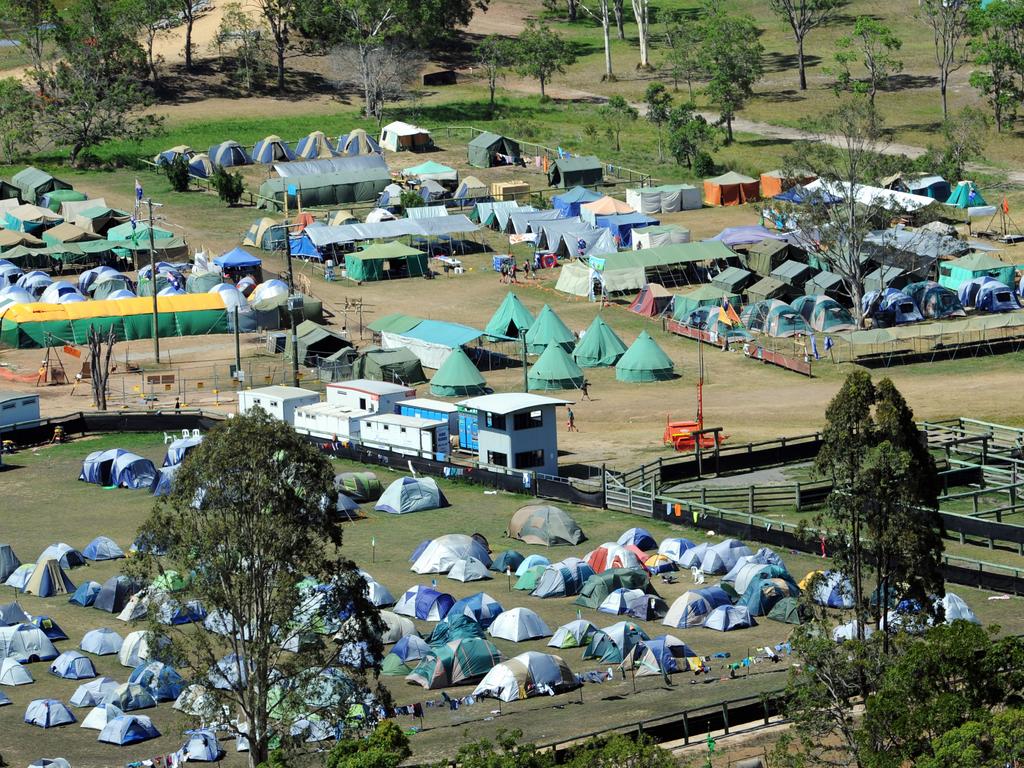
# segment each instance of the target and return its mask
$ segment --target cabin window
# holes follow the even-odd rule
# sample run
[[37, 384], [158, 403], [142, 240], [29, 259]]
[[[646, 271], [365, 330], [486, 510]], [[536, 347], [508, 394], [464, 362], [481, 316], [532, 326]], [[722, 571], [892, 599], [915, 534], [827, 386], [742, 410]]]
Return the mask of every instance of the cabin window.
[[508, 467], [508, 457], [505, 453], [493, 451], [488, 451], [486, 455], [487, 457], [487, 463], [494, 466]]
[[523, 430], [537, 428], [543, 426], [543, 413], [540, 409], [535, 411], [515, 413], [514, 418], [514, 430]]
[[523, 469], [544, 466], [544, 450], [535, 450], [531, 451], [519, 452], [515, 454], [515, 468], [519, 469]]
[[502, 414], [488, 413], [486, 415], [486, 426], [492, 429], [502, 431], [506, 430], [506, 416]]

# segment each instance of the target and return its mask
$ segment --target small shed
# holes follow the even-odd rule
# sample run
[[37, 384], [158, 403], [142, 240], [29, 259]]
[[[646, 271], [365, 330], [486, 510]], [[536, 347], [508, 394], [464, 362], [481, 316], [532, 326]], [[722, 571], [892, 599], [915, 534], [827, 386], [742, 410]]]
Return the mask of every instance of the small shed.
[[471, 140], [468, 145], [468, 161], [471, 166], [482, 168], [513, 164], [517, 163], [520, 157], [520, 147], [517, 142], [507, 137], [490, 132], [483, 132]]
[[794, 289], [789, 285], [773, 277], [765, 277], [748, 287], [747, 292], [748, 303], [752, 303], [772, 299], [778, 299], [787, 301], [796, 295]]
[[549, 187], [569, 188], [573, 186], [590, 186], [602, 183], [603, 179], [603, 166], [600, 160], [594, 156], [576, 156], [555, 159], [551, 163], [547, 173]]
[[0, 428], [7, 427], [14, 424], [38, 421], [40, 417], [39, 395], [10, 392], [0, 392]]
[[1013, 286], [1015, 270], [1014, 266], [986, 253], [977, 252], [968, 254], [957, 259], [939, 263], [939, 284], [955, 291], [965, 282], [981, 277], [992, 277], [1005, 285]]
[[731, 266], [714, 276], [711, 280], [711, 285], [725, 293], [740, 294], [754, 279], [754, 275], [749, 271], [739, 267]]
[[504, 471], [533, 471], [553, 475], [558, 475], [557, 417], [556, 408], [569, 403], [565, 400], [529, 393], [496, 393], [467, 399], [460, 402], [460, 446], [476, 448], [480, 464]]

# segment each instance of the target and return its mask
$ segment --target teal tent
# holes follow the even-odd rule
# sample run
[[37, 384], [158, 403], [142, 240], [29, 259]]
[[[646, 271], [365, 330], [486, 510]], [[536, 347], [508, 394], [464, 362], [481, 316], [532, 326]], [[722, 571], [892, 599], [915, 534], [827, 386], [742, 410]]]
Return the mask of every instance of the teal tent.
[[628, 348], [625, 344], [604, 320], [601, 315], [597, 315], [581, 338], [574, 351], [573, 357], [578, 365], [582, 367], [592, 367], [611, 366], [615, 365]]
[[957, 291], [962, 284], [971, 280], [984, 277], [991, 277], [1005, 285], [1012, 286], [1014, 282], [1014, 266], [986, 253], [977, 252], [968, 254], [957, 259], [939, 263], [939, 285]]
[[643, 382], [665, 381], [674, 378], [674, 363], [646, 331], [643, 331], [616, 364], [616, 380], [636, 383]]
[[582, 370], [563, 348], [555, 343], [551, 343], [529, 370], [527, 377], [529, 390], [552, 390], [575, 389], [582, 386], [584, 378]]
[[734, 308], [740, 306], [740, 298], [737, 294], [724, 290], [720, 287], [710, 284], [703, 284], [688, 292], [675, 295], [673, 300], [672, 313], [675, 320], [685, 322], [692, 312], [702, 307], [721, 306], [723, 298], [727, 298]]
[[549, 345], [556, 344], [560, 346], [567, 352], [571, 351], [575, 344], [576, 340], [575, 336], [553, 310], [545, 304], [535, 321], [528, 330], [526, 336], [527, 349], [530, 354], [538, 355], [543, 353]]
[[970, 181], [960, 181], [946, 201], [946, 204], [961, 209], [976, 207], [986, 206], [987, 203], [974, 183]]
[[485, 327], [485, 334], [493, 338], [506, 337], [518, 339], [522, 330], [529, 330], [535, 319], [511, 290], [506, 296]]
[[428, 270], [428, 254], [395, 241], [385, 243], [376, 243], [361, 251], [347, 254], [345, 258], [346, 275], [351, 280], [358, 282], [365, 282], [406, 277], [422, 277]]
[[486, 382], [466, 353], [461, 347], [456, 347], [437, 371], [431, 380], [430, 385], [431, 394], [444, 397], [467, 397], [485, 394]]

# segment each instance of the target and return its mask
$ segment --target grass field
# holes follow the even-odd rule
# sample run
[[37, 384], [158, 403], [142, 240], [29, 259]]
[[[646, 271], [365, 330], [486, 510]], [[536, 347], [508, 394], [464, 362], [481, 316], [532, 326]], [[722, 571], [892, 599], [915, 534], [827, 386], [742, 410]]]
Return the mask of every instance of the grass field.
[[[785, 663], [753, 666], [749, 678], [730, 680], [718, 661], [709, 677], [675, 676], [670, 687], [658, 678], [640, 678], [635, 694], [631, 682], [620, 678], [601, 686], [589, 685], [579, 693], [502, 705], [480, 704], [453, 712], [443, 708], [427, 709], [423, 731], [412, 737], [416, 760], [426, 761], [448, 756], [462, 738], [493, 736], [499, 728], [519, 728], [541, 743], [783, 686]], [[120, 434], [22, 452], [9, 458], [10, 469], [4, 472], [4, 543], [10, 543], [23, 560], [30, 561], [49, 544], [61, 540], [81, 549], [96, 535], [109, 535], [126, 549], [154, 500], [146, 492], [106, 490], [76, 481], [82, 457], [93, 450], [116, 446], [131, 449], [159, 462], [164, 452], [160, 435]], [[400, 518], [368, 510], [366, 519], [346, 525], [344, 551], [397, 595], [412, 584], [431, 582], [408, 571], [408, 555], [421, 540], [445, 533], [483, 533], [495, 552], [511, 547], [525, 554], [538, 553], [554, 559], [581, 554], [640, 522], [658, 538], [680, 534], [697, 541], [721, 538], [611, 512], [567, 507], [586, 532], [589, 540], [578, 547], [549, 550], [504, 539], [504, 531], [511, 514], [530, 499], [512, 494], [489, 494], [472, 485], [440, 481], [452, 507]], [[149, 711], [163, 738], [125, 749], [95, 743], [95, 733], [71, 726], [43, 731], [20, 722], [29, 700], [47, 697], [68, 699], [77, 685], [48, 675], [45, 664], [30, 665], [35, 684], [4, 690], [14, 704], [0, 709], [4, 759], [16, 766], [40, 757], [65, 756], [76, 766], [101, 766], [125, 763], [176, 749], [188, 722], [165, 703]], [[57, 644], [60, 651], [75, 647], [83, 634], [91, 628], [108, 625], [123, 635], [132, 629], [106, 614], [67, 605], [66, 598], [39, 598], [5, 592], [3, 600], [17, 599], [28, 613], [52, 616], [71, 638]], [[733, 661], [749, 654], [753, 648], [784, 641], [791, 627], [765, 620], [755, 629], [723, 634], [701, 629], [673, 631], [703, 656], [726, 651]], [[485, 583], [463, 584], [437, 576], [439, 587], [458, 598], [484, 589], [508, 608], [520, 605], [534, 609], [552, 629], [578, 616], [571, 598], [540, 600], [510, 589], [501, 575]], [[1024, 632], [1024, 616], [1019, 599], [992, 602], [975, 589], [955, 588], [986, 623], [999, 623], [1006, 632]], [[399, 678], [384, 678], [397, 704], [413, 703], [440, 698]], [[68, 572], [75, 584], [87, 579], [102, 581], [119, 570], [119, 561], [94, 564]], [[782, 553], [790, 570], [798, 577], [823, 565], [821, 559], [790, 552]], [[122, 682], [128, 673], [113, 656], [94, 660], [99, 672]], [[690, 586], [689, 574], [681, 574], [677, 585], [655, 585], [669, 604]], [[544, 640], [515, 644], [498, 640], [497, 645], [508, 657], [527, 650], [545, 650]], [[583, 662], [580, 648], [561, 652], [574, 672], [598, 668], [593, 662]], [[617, 618], [581, 608], [582, 616], [601, 627], [613, 623]], [[652, 636], [664, 632], [660, 624], [638, 622]], [[399, 474], [374, 468], [384, 484]], [[227, 764], [241, 764], [230, 743]], [[470, 686], [451, 690], [452, 695], [466, 696]], [[416, 622], [422, 634], [430, 632], [430, 624]], [[403, 727], [419, 724], [411, 718], [402, 718]]]

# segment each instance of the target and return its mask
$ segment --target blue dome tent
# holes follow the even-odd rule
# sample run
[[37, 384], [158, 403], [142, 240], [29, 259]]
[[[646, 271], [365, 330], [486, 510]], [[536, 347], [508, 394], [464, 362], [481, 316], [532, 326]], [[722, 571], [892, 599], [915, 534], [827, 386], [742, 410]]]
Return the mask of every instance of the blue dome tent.
[[97, 673], [91, 659], [77, 651], [70, 650], [62, 653], [51, 664], [49, 668], [50, 673], [58, 677], [71, 680], [87, 679], [96, 677]]
[[111, 539], [105, 536], [97, 536], [87, 545], [83, 551], [83, 555], [86, 559], [94, 561], [100, 561], [124, 558], [125, 555], [122, 549]]
[[123, 452], [114, 459], [111, 471], [112, 484], [129, 489], [151, 488], [156, 480], [157, 472], [155, 467], [150, 460], [130, 452]]
[[960, 301], [964, 306], [971, 307], [979, 311], [990, 312], [1002, 312], [1020, 309], [1020, 301], [1012, 289], [1005, 284], [991, 277], [978, 277], [961, 284], [958, 292]]
[[54, 699], [38, 699], [31, 702], [27, 707], [24, 718], [25, 723], [45, 728], [61, 726], [76, 722], [76, 719], [67, 706], [61, 701]]
[[160, 734], [149, 717], [137, 715], [126, 715], [122, 714], [107, 721], [99, 736], [97, 741], [123, 746], [139, 743], [150, 739], [159, 738]]
[[101, 585], [97, 582], [93, 581], [86, 581], [79, 585], [75, 591], [69, 599], [69, 603], [83, 607], [87, 607], [92, 606], [101, 589]]
[[139, 684], [149, 692], [154, 698], [158, 702], [175, 700], [185, 687], [185, 682], [179, 673], [170, 666], [158, 661], [148, 661], [134, 668], [127, 682]]
[[113, 478], [113, 463], [121, 455], [128, 452], [117, 448], [103, 451], [96, 451], [88, 454], [84, 462], [80, 473], [79, 480], [107, 487], [114, 485]]
[[248, 165], [252, 163], [252, 159], [241, 145], [234, 141], [229, 140], [209, 148], [208, 155], [210, 162], [216, 167], [230, 167], [235, 166]]
[[164, 458], [162, 466], [167, 467], [180, 464], [191, 450], [199, 445], [203, 439], [202, 434], [194, 437], [182, 438], [173, 441], [168, 448]]
[[52, 617], [41, 615], [37, 615], [31, 621], [32, 624], [42, 630], [48, 639], [52, 641], [67, 640], [68, 636]]
[[79, 647], [86, 652], [97, 656], [112, 655], [119, 653], [124, 641], [117, 632], [108, 628], [102, 627], [91, 630], [84, 635]]

